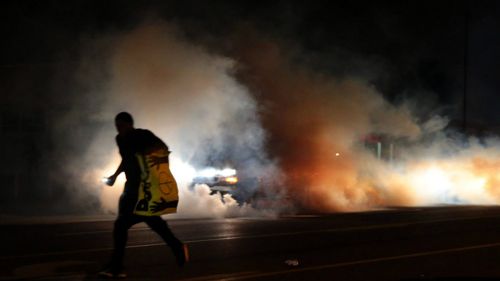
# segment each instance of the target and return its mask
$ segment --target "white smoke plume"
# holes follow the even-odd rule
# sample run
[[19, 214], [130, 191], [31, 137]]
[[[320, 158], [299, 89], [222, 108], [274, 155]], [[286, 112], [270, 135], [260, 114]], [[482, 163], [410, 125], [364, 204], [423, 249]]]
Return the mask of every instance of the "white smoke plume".
[[[187, 188], [194, 173], [193, 165], [200, 159], [208, 159], [214, 155], [227, 156], [238, 163], [252, 177], [257, 178], [271, 199], [261, 204], [288, 209], [290, 202], [303, 208], [321, 211], [357, 211], [388, 206], [406, 206], [444, 204], [497, 204], [499, 179], [495, 172], [500, 168], [498, 142], [491, 139], [484, 143], [473, 140], [456, 139], [442, 133], [448, 121], [445, 117], [434, 116], [422, 124], [413, 116], [409, 106], [391, 104], [370, 84], [354, 77], [339, 79], [297, 64], [279, 43], [251, 33], [233, 38], [231, 55], [227, 57], [212, 53], [184, 38], [178, 30], [165, 22], [154, 21], [145, 23], [126, 33], [111, 36], [103, 41], [111, 58], [103, 63], [109, 67], [100, 91], [102, 104], [94, 115], [97, 120], [110, 123], [95, 134], [87, 153], [84, 182], [92, 190], [100, 192], [103, 206], [108, 209], [115, 209], [121, 187], [93, 188], [100, 177], [112, 173], [120, 160], [113, 139], [115, 134], [112, 121], [116, 112], [129, 111], [135, 118], [136, 126], [150, 129], [167, 143], [172, 151], [171, 168], [180, 185], [180, 203], [178, 217], [219, 217], [266, 214], [247, 205], [240, 206], [231, 198], [211, 195], [207, 186], [197, 185], [192, 192]], [[384, 136], [384, 160], [380, 159], [366, 143], [366, 136]], [[386, 154], [391, 144], [390, 157]]]
[[[108, 51], [111, 57], [106, 63], [108, 74], [101, 94], [105, 96], [99, 110], [94, 116], [101, 121], [109, 123], [103, 130], [97, 132], [88, 151], [89, 165], [85, 167], [84, 186], [95, 186], [100, 178], [111, 174], [118, 165], [120, 160], [114, 139], [116, 132], [113, 126], [114, 114], [123, 111], [130, 112], [134, 117], [136, 127], [148, 129], [165, 141], [171, 150], [171, 169], [179, 184], [180, 192], [180, 202], [177, 217], [218, 217], [261, 214], [245, 204], [241, 206], [229, 195], [225, 195], [223, 201], [218, 193], [211, 195], [207, 186], [196, 186], [193, 192], [187, 189], [195, 172], [192, 165], [203, 165], [195, 162], [206, 159], [214, 155], [229, 155], [247, 177], [264, 178], [271, 176], [277, 171], [275, 166], [268, 158], [263, 147], [265, 136], [256, 113], [256, 103], [245, 87], [238, 83], [232, 76], [234, 61], [228, 58], [211, 54], [204, 49], [185, 40], [175, 27], [160, 21], [149, 21], [126, 33], [111, 36], [100, 45], [101, 51]], [[98, 187], [103, 205], [106, 209], [115, 210], [123, 181], [116, 182], [114, 187]]]

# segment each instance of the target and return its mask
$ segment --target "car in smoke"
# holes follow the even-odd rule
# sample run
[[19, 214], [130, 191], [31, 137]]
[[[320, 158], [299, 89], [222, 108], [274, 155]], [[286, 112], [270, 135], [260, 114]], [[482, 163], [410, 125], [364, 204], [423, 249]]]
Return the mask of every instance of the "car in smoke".
[[239, 180], [237, 173], [235, 169], [228, 168], [222, 169], [210, 168], [206, 168], [197, 173], [197, 174], [193, 179], [190, 187], [193, 189], [195, 185], [203, 184], [208, 186], [211, 190], [211, 194], [220, 193], [221, 195], [228, 194], [234, 195], [237, 193]]
[[247, 205], [252, 207], [257, 210], [280, 211], [292, 211], [294, 207], [294, 201], [289, 195], [283, 181], [282, 174], [273, 172], [269, 174], [262, 173], [257, 174], [249, 169], [242, 168], [238, 170], [230, 168], [221, 169], [211, 168], [205, 168], [197, 172], [190, 185], [190, 190], [194, 192], [196, 185], [206, 185], [210, 190], [212, 195], [219, 196], [221, 201], [225, 203], [225, 195], [229, 195], [240, 205]]
[[262, 183], [262, 179], [248, 174], [243, 171], [238, 171], [232, 168], [228, 168], [220, 169], [211, 167], [209, 168], [205, 168], [197, 172], [190, 185], [190, 190], [193, 191], [196, 185], [206, 185], [210, 190], [212, 195], [219, 194], [223, 201], [224, 195], [228, 194], [240, 204], [249, 203], [254, 200], [256, 195], [261, 188]]

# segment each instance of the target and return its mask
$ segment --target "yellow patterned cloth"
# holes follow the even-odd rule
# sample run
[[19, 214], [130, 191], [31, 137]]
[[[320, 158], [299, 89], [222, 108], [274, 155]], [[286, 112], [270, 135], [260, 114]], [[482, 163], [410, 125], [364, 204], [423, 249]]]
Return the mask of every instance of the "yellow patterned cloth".
[[136, 157], [139, 163], [141, 170], [141, 182], [139, 188], [139, 194], [137, 203], [134, 210], [134, 214], [145, 216], [155, 216], [177, 212], [178, 198], [178, 188], [175, 179], [170, 171], [168, 158], [170, 151], [166, 148], [161, 148], [150, 152], [144, 153], [137, 153]]

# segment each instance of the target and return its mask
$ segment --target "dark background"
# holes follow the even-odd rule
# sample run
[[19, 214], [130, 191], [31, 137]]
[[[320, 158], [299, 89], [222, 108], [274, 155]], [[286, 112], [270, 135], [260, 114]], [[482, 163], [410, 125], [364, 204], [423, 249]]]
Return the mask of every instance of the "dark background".
[[[500, 66], [500, 4], [496, 1], [462, 1], [177, 1], [1, 1], [0, 6], [0, 34], [2, 41], [0, 48], [0, 156], [3, 161], [0, 167], [0, 212], [19, 212], [18, 198], [35, 206], [39, 202], [69, 202], [65, 187], [47, 175], [47, 171], [54, 170], [63, 160], [62, 152], [72, 150], [76, 156], [84, 151], [84, 146], [76, 146], [60, 135], [54, 126], [60, 118], [76, 108], [82, 109], [89, 105], [76, 102], [86, 86], [80, 85], [74, 74], [82, 63], [81, 50], [84, 41], [107, 33], [126, 32], [148, 17], [157, 17], [176, 24], [194, 42], [221, 54], [230, 52], [231, 41], [226, 35], [234, 32], [237, 26], [250, 25], [262, 34], [288, 44], [296, 53], [296, 59], [314, 70], [337, 76], [357, 76], [370, 81], [390, 102], [415, 101], [419, 117], [423, 119], [436, 113], [447, 116], [455, 128], [479, 128], [493, 131], [500, 123], [500, 116], [497, 112]], [[101, 125], [83, 117], [68, 134], [85, 137], [85, 132]], [[57, 212], [68, 212], [66, 207], [54, 208]], [[98, 204], [89, 197], [89, 204]]]

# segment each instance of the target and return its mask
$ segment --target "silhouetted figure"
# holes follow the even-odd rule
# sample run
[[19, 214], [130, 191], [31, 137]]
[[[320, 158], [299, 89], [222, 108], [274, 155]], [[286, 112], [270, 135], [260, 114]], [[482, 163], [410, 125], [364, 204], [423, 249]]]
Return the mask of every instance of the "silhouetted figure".
[[125, 248], [127, 240], [128, 229], [139, 222], [144, 222], [162, 238], [172, 250], [180, 267], [189, 259], [187, 246], [177, 239], [168, 226], [166, 222], [159, 216], [142, 216], [134, 214], [134, 209], [137, 204], [141, 179], [141, 169], [138, 161], [136, 157], [136, 153], [142, 153], [159, 148], [164, 148], [168, 149], [165, 143], [148, 130], [138, 129], [134, 128], [133, 119], [129, 113], [125, 112], [121, 112], [115, 118], [115, 123], [118, 133], [116, 140], [122, 160], [115, 173], [107, 179], [106, 184], [112, 186], [120, 173], [125, 172], [127, 180], [122, 194], [119, 201], [119, 209], [118, 216], [114, 224], [113, 239], [114, 237], [114, 249], [109, 263], [105, 269], [99, 273], [100, 276], [112, 278], [125, 278], [126, 276], [123, 270], [123, 261]]

